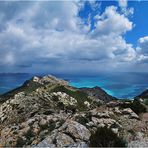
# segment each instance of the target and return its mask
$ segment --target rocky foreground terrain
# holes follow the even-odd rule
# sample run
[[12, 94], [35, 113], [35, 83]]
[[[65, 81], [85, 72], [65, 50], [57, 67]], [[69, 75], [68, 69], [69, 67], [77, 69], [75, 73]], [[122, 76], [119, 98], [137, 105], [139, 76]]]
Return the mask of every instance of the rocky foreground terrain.
[[99, 87], [78, 89], [68, 85], [68, 82], [61, 80], [49, 75], [50, 76], [38, 77], [34, 77], [30, 80], [26, 81], [22, 86], [0, 96], [0, 147], [24, 147], [28, 146], [35, 147], [116, 147], [144, 147], [148, 146], [148, 108], [147, 103], [148, 98], [144, 93], [138, 96], [133, 100], [119, 100], [109, 95]]

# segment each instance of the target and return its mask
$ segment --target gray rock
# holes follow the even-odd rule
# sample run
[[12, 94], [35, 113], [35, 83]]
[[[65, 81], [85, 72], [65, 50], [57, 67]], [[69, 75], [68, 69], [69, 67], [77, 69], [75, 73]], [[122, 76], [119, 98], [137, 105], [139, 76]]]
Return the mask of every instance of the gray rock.
[[139, 119], [139, 117], [136, 113], [132, 112], [134, 113], [131, 113], [129, 118], [134, 119]]
[[129, 108], [124, 109], [122, 110], [122, 114], [127, 115], [129, 115], [134, 112]]
[[73, 139], [69, 136], [63, 133], [58, 133], [58, 134], [56, 138], [56, 146], [59, 147], [66, 147], [70, 145], [75, 143]]
[[72, 148], [74, 147], [81, 148], [88, 148], [90, 146], [85, 142], [78, 142], [76, 143], [75, 143], [69, 146], [69, 147], [73, 147]]
[[50, 144], [46, 139], [42, 141], [36, 146], [32, 146], [35, 147], [44, 147], [53, 148], [57, 147], [53, 144]]
[[66, 125], [66, 133], [69, 133], [70, 134], [77, 139], [82, 139], [80, 140], [88, 141], [91, 135], [90, 131], [84, 126], [77, 122], [73, 121], [68, 121], [70, 122], [66, 122], [64, 126]]
[[103, 112], [98, 111], [97, 109], [94, 109], [90, 111], [91, 115], [93, 116], [97, 116], [99, 118], [110, 118], [110, 114], [112, 114], [112, 113], [107, 111]]
[[134, 140], [136, 141], [131, 141], [128, 145], [129, 148], [147, 148], [148, 146], [148, 140], [144, 140], [140, 141], [138, 140]]

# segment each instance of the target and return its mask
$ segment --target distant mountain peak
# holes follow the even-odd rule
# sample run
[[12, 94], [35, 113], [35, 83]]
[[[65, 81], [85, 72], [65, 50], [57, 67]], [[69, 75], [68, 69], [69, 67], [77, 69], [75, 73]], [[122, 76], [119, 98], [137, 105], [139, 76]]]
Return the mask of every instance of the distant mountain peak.
[[147, 98], [148, 100], [148, 88], [145, 88], [147, 89], [143, 91], [140, 95], [136, 96], [136, 98], [140, 98], [144, 99]]
[[92, 88], [88, 88], [86, 87], [80, 88], [80, 90], [86, 93], [92, 98], [98, 101], [102, 102], [102, 101], [106, 103], [113, 100], [116, 100], [116, 98], [110, 95], [106, 92], [100, 87], [98, 86], [96, 86]]

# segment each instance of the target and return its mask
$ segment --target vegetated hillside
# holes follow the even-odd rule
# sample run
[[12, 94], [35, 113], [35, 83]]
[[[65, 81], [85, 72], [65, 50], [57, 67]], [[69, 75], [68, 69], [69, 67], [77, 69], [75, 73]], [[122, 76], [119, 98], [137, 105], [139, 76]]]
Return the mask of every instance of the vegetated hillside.
[[148, 89], [147, 89], [144, 91], [139, 95], [135, 97], [135, 99], [139, 99], [141, 101], [145, 104], [148, 105]]
[[96, 86], [97, 87], [90, 88], [84, 87], [86, 88], [80, 88], [80, 90], [84, 92], [88, 95], [91, 96], [89, 97], [99, 102], [105, 102], [106, 103], [113, 100], [116, 100], [116, 98], [108, 94], [102, 89], [100, 87]]
[[1, 96], [0, 113], [0, 147], [10, 146], [11, 147], [31, 146], [44, 147], [85, 147], [94, 146], [98, 147], [131, 146], [143, 146], [147, 145], [148, 129], [147, 130], [148, 125], [147, 105], [146, 105], [138, 99], [126, 101], [119, 100], [109, 95], [99, 87], [91, 88], [86, 88], [80, 89], [69, 86], [68, 82], [49, 75], [50, 76], [38, 77], [34, 77], [30, 80], [26, 81], [22, 86]]

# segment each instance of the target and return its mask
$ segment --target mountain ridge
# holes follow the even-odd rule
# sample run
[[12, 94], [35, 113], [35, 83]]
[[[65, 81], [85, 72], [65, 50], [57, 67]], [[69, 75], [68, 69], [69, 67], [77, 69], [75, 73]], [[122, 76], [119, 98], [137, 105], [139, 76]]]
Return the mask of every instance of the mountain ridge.
[[23, 84], [18, 90], [16, 89], [3, 95], [3, 100], [0, 105], [0, 147], [27, 147], [25, 146], [34, 147], [93, 147], [97, 147], [101, 146], [105, 147], [124, 146], [143, 146], [147, 145], [148, 136], [147, 135], [147, 119], [148, 121], [147, 105], [146, 105], [138, 99], [132, 100], [119, 100], [109, 95], [99, 87], [79, 89], [71, 86], [65, 81], [49, 75], [48, 76], [38, 77], [34, 77]]
[[[14, 96], [14, 94], [18, 93], [16, 92], [24, 91], [29, 87], [30, 89], [30, 85], [33, 85], [33, 90], [37, 89], [37, 88], [49, 83], [58, 83], [64, 85], [69, 85], [67, 81], [59, 79], [58, 79], [55, 77], [51, 75], [46, 75], [42, 77], [40, 76], [34, 76], [30, 79], [25, 81], [21, 86], [11, 90], [5, 93], [0, 96], [2, 98], [8, 98]], [[92, 95], [88, 93], [88, 90], [92, 90], [94, 93], [94, 88], [99, 88], [95, 90], [99, 90], [100, 95], [102, 92], [103, 97], [104, 95], [105, 97], [103, 101], [107, 102], [107, 100], [105, 100], [105, 98], [106, 98], [111, 101], [112, 100], [116, 99], [114, 98], [116, 97], [112, 97], [112, 96], [107, 94], [104, 90], [97, 86], [93, 88], [89, 88], [85, 87], [86, 88], [79, 88], [81, 89], [74, 87], [70, 86], [70, 87], [84, 92], [91, 96]], [[98, 95], [96, 99], [100, 100], [99, 99], [98, 97], [99, 97]], [[97, 96], [97, 91], [96, 94]]]
[[148, 88], [146, 89], [142, 92], [142, 93], [135, 97], [136, 98], [142, 98], [143, 99], [148, 98]]

